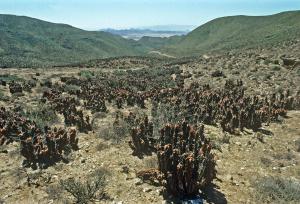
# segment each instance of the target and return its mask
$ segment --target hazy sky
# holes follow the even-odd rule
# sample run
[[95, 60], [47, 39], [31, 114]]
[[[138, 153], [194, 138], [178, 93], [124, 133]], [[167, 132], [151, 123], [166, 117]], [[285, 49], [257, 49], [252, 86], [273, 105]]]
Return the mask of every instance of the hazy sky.
[[76, 27], [90, 30], [102, 28], [125, 28], [145, 26], [170, 24], [185, 25], [200, 25], [217, 17], [242, 14], [249, 15], [266, 15], [288, 10], [300, 10], [300, 0], [0, 0], [0, 14], [9, 14], [24, 15], [41, 19], [53, 22], [70, 24]]

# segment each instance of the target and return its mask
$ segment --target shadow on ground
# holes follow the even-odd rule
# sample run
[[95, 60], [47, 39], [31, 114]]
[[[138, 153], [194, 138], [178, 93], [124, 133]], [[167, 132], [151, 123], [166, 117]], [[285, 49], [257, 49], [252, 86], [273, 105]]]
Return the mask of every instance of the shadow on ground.
[[207, 187], [203, 190], [204, 196], [205, 194], [205, 198], [207, 202], [207, 203], [216, 204], [227, 204], [227, 200], [224, 194], [219, 191], [219, 187], [215, 185], [211, 185]]

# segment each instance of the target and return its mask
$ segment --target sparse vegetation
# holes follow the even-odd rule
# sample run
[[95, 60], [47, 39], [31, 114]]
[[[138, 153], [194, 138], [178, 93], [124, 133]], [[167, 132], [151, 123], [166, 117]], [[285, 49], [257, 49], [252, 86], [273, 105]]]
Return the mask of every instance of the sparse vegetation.
[[8, 85], [8, 83], [13, 81], [16, 82], [20, 82], [24, 81], [24, 79], [16, 75], [8, 74], [4, 74], [0, 75], [0, 81], [3, 81], [7, 83]]
[[75, 202], [79, 204], [86, 204], [96, 199], [96, 200], [100, 200], [104, 198], [105, 196], [105, 191], [104, 193], [106, 183], [105, 178], [104, 171], [97, 171], [94, 175], [89, 177], [86, 181], [80, 181], [73, 178], [72, 178], [65, 180], [60, 181], [61, 187], [75, 198]]
[[255, 186], [257, 191], [257, 195], [259, 198], [264, 203], [295, 203], [295, 204], [300, 202], [300, 184], [298, 180], [291, 179], [285, 178], [287, 179], [280, 178], [268, 177], [258, 180], [255, 184]]
[[79, 72], [79, 76], [85, 79], [90, 79], [95, 76], [94, 72], [92, 72], [88, 70], [84, 70]]
[[61, 185], [60, 185], [54, 184], [56, 185], [49, 185], [46, 190], [46, 191], [48, 195], [49, 200], [58, 201], [62, 201], [63, 199], [63, 189]]
[[75, 94], [73, 95], [77, 94], [78, 91], [80, 91], [80, 87], [75, 85], [67, 85], [64, 87], [64, 91], [70, 94]]
[[116, 119], [114, 123], [111, 126], [99, 129], [97, 129], [99, 132], [99, 137], [103, 138], [103, 139], [112, 141], [114, 144], [118, 144], [123, 141], [128, 136], [129, 132], [129, 126], [126, 122], [122, 120]]
[[[106, 54], [96, 52], [104, 46], [108, 54], [111, 50], [104, 42], [94, 51], [92, 47], [81, 49], [81, 41], [86, 41], [85, 32], [59, 25], [55, 25], [68, 33], [67, 38], [73, 38], [73, 32], [79, 32], [75, 48], [82, 50], [91, 49], [95, 53], [83, 59], [90, 61], [77, 63], [83, 56], [71, 58], [58, 52], [59, 58], [47, 63], [53, 57], [51, 53], [40, 61], [35, 49], [31, 50], [32, 62], [29, 57], [22, 66], [45, 66], [72, 61], [72, 65], [50, 69], [2, 69], [0, 79], [0, 135], [0, 184], [0, 196], [8, 203], [20, 202], [30, 191], [31, 202], [78, 203], [109, 202], [116, 203], [156, 203], [167, 202], [174, 199], [174, 203], [200, 197], [211, 203], [240, 203], [298, 203], [297, 190], [298, 186], [300, 142], [298, 138], [299, 110], [300, 106], [299, 77], [297, 68], [300, 57], [299, 40], [283, 41], [270, 47], [235, 50], [229, 52], [209, 53], [210, 49], [205, 50], [205, 55], [185, 58], [126, 57], [89, 60]], [[67, 41], [70, 57], [74, 50], [74, 42], [62, 39]], [[179, 37], [171, 40], [178, 45], [185, 42]], [[142, 39], [147, 45], [150, 50], [152, 39]], [[231, 43], [226, 41], [213, 47], [225, 46]], [[159, 40], [153, 46], [157, 48], [164, 43]], [[256, 181], [255, 188], [251, 188], [251, 179]], [[95, 33], [89, 40], [93, 41], [99, 35]], [[253, 195], [253, 189], [257, 190], [258, 197]], [[261, 176], [267, 176], [264, 180], [256, 179]], [[140, 42], [132, 42], [138, 47]], [[41, 192], [47, 191], [48, 197]], [[50, 30], [49, 37], [55, 31]], [[234, 29], [231, 34], [235, 36]], [[214, 37], [214, 33], [208, 37]]]
[[300, 152], [300, 139], [298, 139], [295, 141], [296, 151], [299, 152]]
[[97, 151], [102, 151], [109, 148], [109, 145], [105, 143], [101, 142], [99, 142], [96, 147]]
[[43, 129], [46, 126], [50, 127], [51, 126], [59, 121], [59, 119], [55, 112], [49, 105], [41, 103], [40, 103], [36, 106], [30, 107], [22, 110], [22, 115], [32, 121], [36, 121], [35, 122], [39, 128]]
[[7, 97], [0, 89], [0, 101], [8, 101], [9, 99], [8, 95]]

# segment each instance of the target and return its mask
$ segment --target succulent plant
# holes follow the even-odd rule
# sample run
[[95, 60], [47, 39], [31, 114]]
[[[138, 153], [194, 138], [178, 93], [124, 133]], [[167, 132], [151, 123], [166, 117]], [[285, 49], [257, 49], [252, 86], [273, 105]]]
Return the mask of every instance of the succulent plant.
[[25, 157], [26, 163], [31, 166], [36, 166], [36, 164], [43, 165], [41, 166], [49, 165], [59, 160], [63, 159], [63, 154], [68, 146], [73, 150], [78, 150], [78, 139], [76, 136], [76, 130], [74, 129], [65, 130], [60, 128], [61, 129], [54, 128], [52, 131], [49, 127], [45, 127], [43, 130], [38, 127], [34, 121], [31, 121], [23, 117], [16, 113], [9, 111], [2, 107], [0, 110], [0, 145], [7, 144], [15, 141], [20, 142], [21, 146], [20, 154]]
[[138, 127], [132, 128], [131, 133], [131, 140], [129, 143], [130, 147], [134, 150], [133, 154], [141, 157], [145, 154], [150, 154], [154, 151], [156, 150], [155, 145], [156, 145], [156, 141], [153, 137], [153, 124], [148, 119], [148, 117], [145, 117], [143, 121], [140, 123]]
[[172, 196], [180, 198], [188, 196], [193, 196], [198, 194], [200, 189], [210, 184], [216, 176], [215, 163], [213, 154], [211, 152], [212, 147], [209, 140], [204, 135], [204, 127], [202, 124], [199, 128], [190, 126], [186, 121], [175, 125], [169, 124], [165, 125], [161, 130], [161, 136], [159, 140], [158, 149], [157, 153], [159, 170], [163, 175], [165, 181], [164, 185], [167, 193], [172, 195]]
[[9, 84], [9, 89], [11, 94], [20, 93], [22, 93], [23, 89], [21, 84], [17, 83], [18, 82], [11, 81]]
[[153, 108], [152, 113], [157, 115], [157, 107], [163, 106], [161, 104], [166, 104], [173, 113], [169, 113], [167, 118], [183, 118], [187, 121], [193, 124], [202, 123], [212, 125], [220, 124], [221, 128], [226, 132], [235, 133], [239, 130], [242, 131], [246, 128], [256, 131], [261, 127], [263, 123], [267, 123], [278, 120], [279, 116], [285, 117], [288, 109], [289, 110], [297, 108], [297, 98], [290, 95], [288, 90], [284, 93], [274, 94], [265, 97], [257, 96], [247, 96], [245, 93], [245, 87], [243, 87], [243, 83], [240, 79], [236, 83], [231, 80], [227, 80], [223, 89], [212, 89], [208, 86], [200, 86], [193, 82], [190, 87], [180, 91], [175, 89], [169, 90], [162, 90], [154, 96], [154, 104], [157, 104]]
[[82, 110], [78, 110], [76, 107], [79, 103], [75, 98], [71, 97], [63, 97], [61, 93], [53, 90], [52, 91], [44, 92], [43, 98], [48, 100], [54, 109], [56, 111], [64, 116], [65, 124], [68, 126], [77, 126], [78, 130], [81, 132], [87, 132], [92, 130], [92, 129], [89, 116], [84, 116], [83, 112]]

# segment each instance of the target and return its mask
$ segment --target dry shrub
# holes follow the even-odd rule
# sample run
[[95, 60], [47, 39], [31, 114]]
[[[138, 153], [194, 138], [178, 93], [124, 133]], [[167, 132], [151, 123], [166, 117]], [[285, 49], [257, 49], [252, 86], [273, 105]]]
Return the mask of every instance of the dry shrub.
[[106, 183], [105, 180], [107, 171], [105, 171], [101, 169], [99, 169], [89, 176], [87, 180], [83, 181], [78, 180], [74, 178], [72, 178], [65, 180], [61, 180], [60, 183], [61, 187], [69, 193], [75, 198], [75, 202], [79, 204], [86, 204], [93, 201], [98, 200], [105, 198], [105, 194], [104, 191]]
[[258, 180], [255, 184], [256, 189], [258, 198], [264, 203], [299, 203], [300, 201], [300, 181], [296, 180], [285, 178], [266, 177]]

